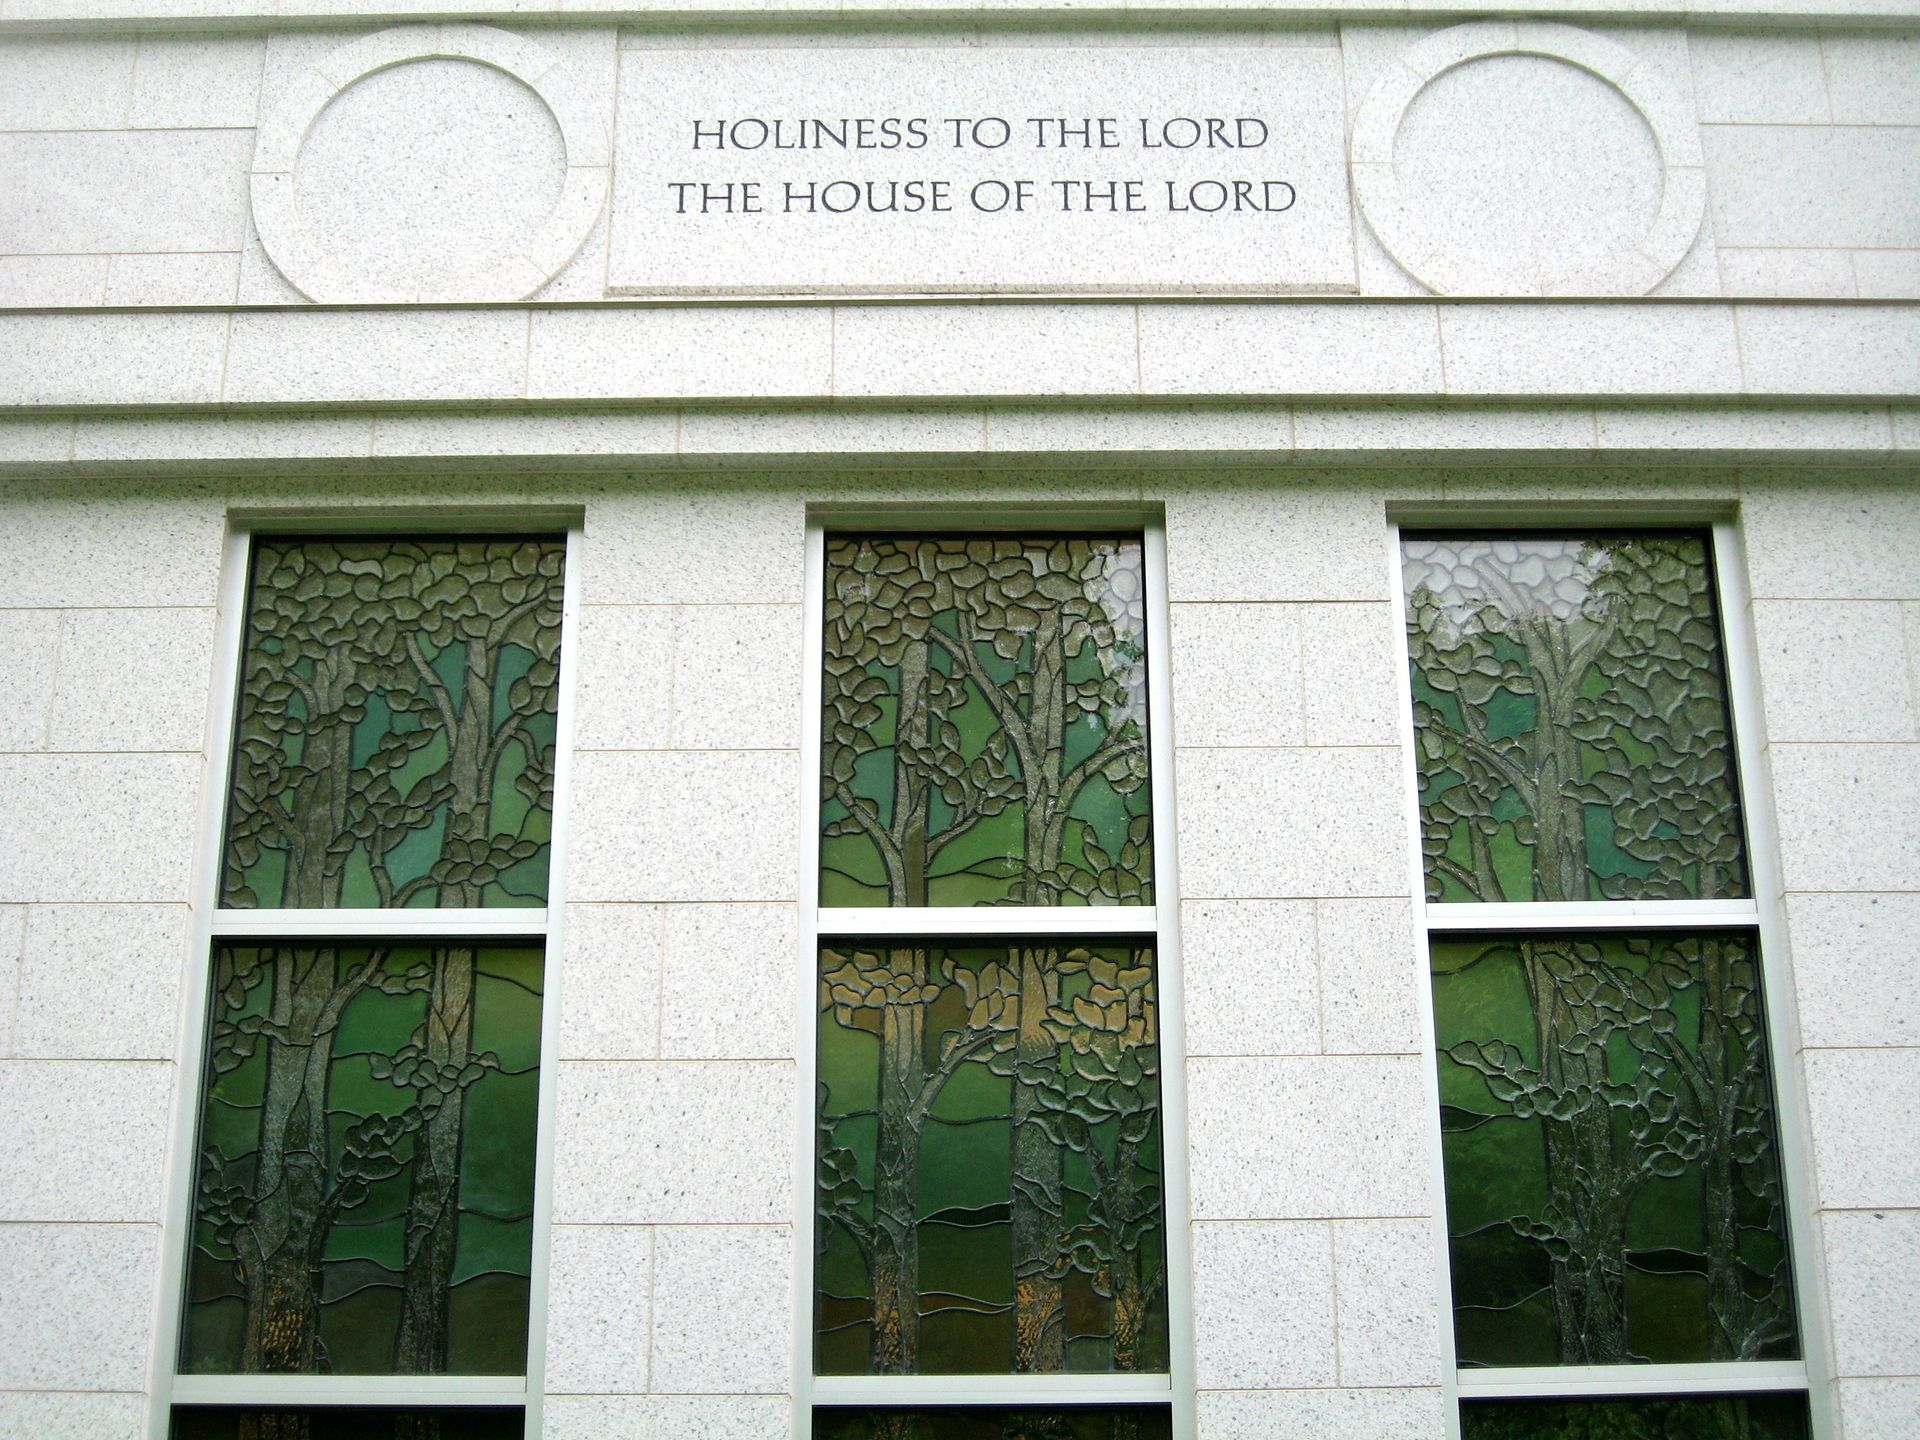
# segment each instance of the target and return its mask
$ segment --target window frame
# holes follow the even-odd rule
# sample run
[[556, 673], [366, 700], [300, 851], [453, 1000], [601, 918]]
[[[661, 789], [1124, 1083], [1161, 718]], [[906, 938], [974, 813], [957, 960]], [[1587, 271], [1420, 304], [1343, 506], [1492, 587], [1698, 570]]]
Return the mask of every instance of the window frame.
[[[191, 881], [192, 912], [178, 1004], [176, 1076], [150, 1365], [148, 1440], [167, 1440], [176, 1406], [520, 1408], [528, 1440], [541, 1434], [544, 1395], [561, 966], [583, 524], [579, 511], [370, 510], [354, 514], [289, 508], [230, 513], [223, 542], [203, 764], [200, 828]], [[187, 1375], [178, 1370], [194, 1221], [199, 1132], [209, 1034], [211, 961], [217, 944], [251, 938], [516, 940], [540, 945], [544, 956], [526, 1367], [524, 1375]], [[248, 604], [256, 543], [287, 537], [397, 539], [471, 535], [505, 538], [559, 534], [565, 541], [547, 907], [490, 909], [235, 909], [220, 906], [234, 749], [243, 686]]]
[[[1396, 690], [1409, 846], [1409, 873], [1425, 1085], [1439, 1308], [1440, 1361], [1448, 1440], [1462, 1440], [1461, 1402], [1484, 1400], [1650, 1398], [1769, 1392], [1806, 1394], [1812, 1440], [1831, 1440], [1835, 1427], [1826, 1366], [1827, 1326], [1813, 1200], [1813, 1170], [1799, 1069], [1798, 1020], [1792, 988], [1758, 671], [1743, 548], [1738, 527], [1723, 509], [1551, 509], [1494, 507], [1393, 509], [1388, 516], [1389, 596], [1395, 630]], [[1690, 933], [1733, 930], [1752, 936], [1756, 943], [1801, 1357], [1794, 1361], [1734, 1361], [1669, 1364], [1461, 1367], [1456, 1348], [1434, 1000], [1431, 979], [1431, 941], [1454, 935], [1494, 932], [1547, 936], [1612, 931]], [[1426, 885], [1402, 547], [1406, 532], [1443, 532], [1470, 539], [1495, 533], [1557, 535], [1585, 530], [1692, 533], [1705, 537], [1719, 627], [1750, 894], [1747, 899], [1517, 902], [1428, 901]]]
[[[798, 969], [796, 1029], [795, 1248], [792, 1372], [793, 1440], [811, 1440], [815, 1406], [900, 1407], [1165, 1404], [1171, 1407], [1173, 1440], [1194, 1440], [1196, 1420], [1183, 1020], [1181, 1007], [1165, 526], [1159, 511], [1107, 508], [1094, 513], [999, 506], [990, 520], [955, 510], [809, 510], [806, 529], [802, 706]], [[836, 940], [885, 940], [893, 936], [982, 941], [1039, 935], [1148, 940], [1155, 948], [1169, 1348], [1168, 1372], [1133, 1375], [1013, 1375], [822, 1376], [814, 1373], [815, 1092], [820, 944]], [[827, 537], [871, 534], [952, 535], [1139, 533], [1142, 543], [1147, 667], [1148, 752], [1155, 904], [1149, 906], [824, 907], [820, 903], [820, 776]]]

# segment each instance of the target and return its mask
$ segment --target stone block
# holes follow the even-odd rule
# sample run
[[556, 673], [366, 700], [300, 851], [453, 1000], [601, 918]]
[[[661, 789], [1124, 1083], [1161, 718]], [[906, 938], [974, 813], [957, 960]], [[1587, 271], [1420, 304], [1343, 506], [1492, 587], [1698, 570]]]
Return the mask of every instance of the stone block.
[[1460, 386], [1443, 369], [1433, 307], [1417, 305], [1369, 306], [1299, 302], [1276, 306], [1178, 305], [1141, 306], [1139, 320], [1139, 390], [1149, 396], [1265, 396], [1435, 395]]
[[369, 455], [373, 420], [369, 414], [280, 414], [265, 416], [250, 415], [131, 417], [92, 415], [81, 418], [74, 440], [75, 460], [123, 465], [145, 469], [196, 467], [206, 462], [269, 461], [288, 470], [302, 468], [302, 462], [326, 462]]
[[1920, 932], [1920, 894], [1787, 895], [1786, 901], [1801, 1040], [1808, 1047], [1920, 1046], [1920, 952], [1913, 940]]
[[0, 803], [13, 818], [11, 843], [0, 850], [0, 901], [81, 902], [130, 901], [185, 902], [198, 829], [199, 761], [198, 755], [66, 756], [0, 756]]
[[683, 1063], [564, 1062], [559, 1066], [554, 1215], [557, 1224], [786, 1224], [792, 1212], [792, 1143], [795, 1098], [793, 1065], [773, 1062]]
[[65, 617], [48, 748], [69, 751], [201, 751], [205, 734], [212, 662], [214, 613], [211, 609], [72, 610]]
[[1193, 1275], [1196, 1377], [1202, 1390], [1219, 1388], [1271, 1390], [1330, 1386], [1336, 1382], [1335, 1306], [1332, 1243], [1325, 1223], [1234, 1223], [1196, 1224], [1193, 1228]]
[[1295, 441], [1300, 459], [1321, 456], [1351, 460], [1355, 451], [1371, 451], [1400, 460], [1457, 456], [1461, 452], [1589, 452], [1596, 448], [1592, 412], [1587, 406], [1465, 407], [1437, 405], [1389, 405], [1367, 406], [1305, 405], [1295, 406]]
[[0, 613], [0, 625], [4, 625], [9, 643], [0, 652], [0, 690], [9, 696], [9, 703], [0, 709], [0, 752], [35, 752], [47, 749], [52, 722], [54, 696], [58, 686], [58, 663], [64, 616], [54, 610], [12, 610]]
[[75, 421], [66, 417], [8, 417], [0, 420], [0, 466], [25, 465], [36, 467], [51, 462], [64, 462], [70, 458]]
[[1448, 391], [1462, 395], [1706, 395], [1739, 393], [1742, 386], [1739, 349], [1731, 309], [1707, 305], [1664, 307], [1560, 304], [1458, 306], [1441, 310]]
[[1920, 128], [1842, 126], [1704, 125], [1701, 132], [1707, 166], [1713, 231], [1719, 245], [1736, 247], [1875, 248], [1911, 246], [1920, 230]]
[[1383, 491], [1356, 487], [1277, 487], [1252, 478], [1239, 484], [1170, 484], [1164, 491], [1167, 512], [1168, 590], [1173, 602], [1386, 600], [1391, 559]]
[[1602, 450], [1647, 451], [1658, 454], [1695, 453], [1706, 459], [1725, 460], [1727, 451], [1764, 452], [1835, 451], [1885, 453], [1891, 448], [1891, 432], [1885, 407], [1864, 405], [1783, 406], [1779, 408], [1706, 408], [1648, 405], [1598, 408], [1595, 420]]
[[794, 1057], [799, 953], [796, 912], [792, 905], [702, 905], [665, 906], [664, 966], [661, 993], [661, 1055], [670, 1059], [786, 1059]]
[[646, 1388], [652, 1295], [654, 1232], [649, 1226], [559, 1225], [552, 1230], [547, 1321], [546, 1384], [549, 1393], [623, 1394], [644, 1392]]
[[1179, 819], [1183, 893], [1194, 898], [1262, 898], [1392, 896], [1407, 891], [1408, 832], [1399, 752], [1393, 748], [1183, 750], [1176, 761], [1182, 806]]
[[1820, 1218], [1828, 1282], [1831, 1338], [1836, 1377], [1920, 1375], [1920, 1318], [1912, 1299], [1920, 1290], [1920, 1209], [1829, 1212]]
[[237, 251], [245, 237], [246, 167], [252, 136], [246, 130], [58, 131], [0, 133], [0, 183], [10, 202], [0, 213], [0, 254], [76, 254], [118, 252]]
[[986, 449], [997, 454], [1070, 450], [1116, 454], [1207, 454], [1220, 451], [1241, 451], [1241, 458], [1283, 458], [1293, 449], [1293, 427], [1288, 409], [1276, 407], [1141, 404], [1096, 409], [994, 405], [987, 409], [985, 425]]
[[1857, 1378], [1840, 1380], [1831, 1385], [1841, 1420], [1841, 1431], [1846, 1440], [1910, 1440], [1914, 1416], [1920, 1413], [1920, 1377], [1884, 1379]]
[[1876, 251], [1858, 250], [1851, 253], [1859, 297], [1865, 299], [1911, 300], [1920, 298], [1920, 248]]
[[583, 750], [669, 749], [675, 631], [678, 611], [670, 605], [588, 605], [580, 609], [576, 692], [575, 744]]
[[18, 1007], [11, 1053], [22, 1058], [56, 1060], [172, 1060], [177, 1050], [178, 994], [184, 967], [205, 963], [205, 957], [189, 956], [187, 945], [189, 913], [185, 905], [34, 906], [26, 911], [24, 945], [20, 952]]
[[783, 1394], [790, 1387], [793, 1235], [787, 1226], [723, 1226], [663, 1227], [656, 1238], [654, 1324], [649, 1389], [664, 1394]]
[[1864, 1209], [1876, 1206], [1920, 1206], [1920, 1146], [1914, 1143], [1914, 1117], [1920, 1114], [1920, 1047], [1812, 1050], [1801, 1055], [1820, 1205], [1828, 1209]]
[[526, 391], [527, 318], [520, 310], [476, 308], [433, 310], [244, 311], [233, 316], [223, 397], [231, 402], [295, 404], [519, 399]]
[[714, 486], [619, 491], [590, 501], [586, 519], [583, 599], [592, 604], [623, 604], [800, 602], [804, 587], [805, 510], [803, 496], [796, 491]]
[[1851, 252], [1841, 249], [1721, 249], [1718, 253], [1723, 293], [1732, 297], [1765, 299], [1780, 298], [1825, 298], [1852, 299], [1858, 294]]
[[1865, 485], [1844, 490], [1793, 483], [1749, 480], [1744, 489], [1741, 509], [1751, 591], [1756, 599], [1907, 599], [1920, 597], [1920, 548], [1910, 542], [1920, 530], [1920, 493], [1907, 486]]
[[954, 305], [932, 306], [844, 306], [834, 311], [833, 394], [848, 397], [979, 397], [1049, 395], [1132, 395], [1140, 388], [1134, 307], [1123, 305]]
[[72, 38], [10, 35], [0, 46], [0, 131], [40, 132], [53, 131], [110, 130], [125, 124], [138, 40], [131, 37], [84, 36]]
[[1195, 1219], [1267, 1219], [1424, 1216], [1431, 1213], [1428, 1095], [1433, 1079], [1417, 1057], [1366, 1057], [1196, 1059], [1188, 1063], [1192, 1198]]
[[661, 952], [664, 923], [661, 908], [650, 905], [573, 903], [566, 908], [558, 1059], [624, 1060], [653, 1058], [659, 1055]]
[[1752, 607], [1765, 700], [1767, 737], [1773, 742], [1912, 741], [1920, 737], [1910, 677], [1902, 666], [1888, 664], [1888, 657], [1902, 655], [1905, 644], [1902, 607], [1894, 602], [1761, 600]]
[[0, 1063], [0, 1111], [10, 1118], [0, 1137], [0, 1221], [158, 1222], [163, 1208], [162, 1181], [171, 1112], [173, 1066], [162, 1063], [13, 1060]]
[[112, 306], [166, 307], [234, 304], [237, 294], [240, 254], [239, 250], [207, 253], [142, 255], [122, 254], [113, 256], [106, 278], [105, 303]]
[[711, 604], [683, 606], [678, 612], [674, 654], [672, 744], [679, 749], [793, 749], [799, 745], [803, 629], [800, 605], [727, 605]]
[[1423, 1050], [1420, 987], [1428, 983], [1424, 957], [1415, 953], [1410, 901], [1394, 900], [1320, 900], [1316, 905], [1323, 1047], [1328, 1054], [1418, 1054]]
[[459, 412], [380, 415], [374, 428], [372, 453], [439, 464], [447, 457], [498, 460], [504, 466], [524, 465], [527, 459], [590, 457], [598, 460], [672, 456], [675, 452], [676, 415], [665, 410], [629, 413], [511, 413]]
[[533, 399], [761, 399], [774, 396], [824, 396], [833, 393], [833, 312], [824, 307], [691, 307], [677, 308], [542, 310], [533, 313], [526, 391]]
[[1304, 743], [1310, 746], [1354, 746], [1399, 745], [1401, 733], [1398, 669], [1404, 658], [1400, 619], [1389, 605], [1374, 603], [1311, 604], [1300, 608], [1304, 730]]
[[614, 1397], [562, 1396], [549, 1399], [544, 1408], [544, 1429], [547, 1440], [789, 1440], [794, 1406], [786, 1397], [679, 1396]]
[[1920, 31], [1823, 32], [1820, 42], [1829, 82], [1833, 122], [1843, 125], [1920, 126], [1920, 36]]
[[[123, 313], [0, 314], [0, 404], [25, 407], [109, 404], [208, 404], [220, 399], [222, 353], [228, 317], [213, 313]], [[0, 173], [0, 193], [5, 193], [6, 178]], [[0, 134], [0, 149], [11, 138]]]
[[1282, 604], [1179, 604], [1171, 609], [1169, 673], [1172, 682], [1175, 744], [1184, 747], [1297, 746], [1302, 743], [1300, 607]]
[[1312, 901], [1186, 900], [1181, 906], [1181, 974], [1187, 1053], [1191, 1056], [1299, 1055], [1317, 1053], [1321, 1047], [1315, 948], [1314, 906]]
[[148, 1382], [149, 1337], [157, 1277], [159, 1229], [152, 1225], [47, 1224], [0, 1224], [0, 1389], [143, 1392]]
[[1920, 745], [1791, 745], [1775, 744], [1770, 750], [1785, 888], [1791, 891], [1884, 891], [1909, 887], [1920, 870]]
[[1738, 307], [1741, 353], [1749, 392], [1756, 395], [1920, 395], [1920, 312], [1909, 306], [1743, 306]]
[[1429, 1388], [1268, 1390], [1264, 1391], [1201, 1391], [1196, 1399], [1200, 1430], [1210, 1440], [1405, 1440], [1409, 1437], [1446, 1434], [1450, 1404], [1438, 1387]]
[[1440, 1262], [1433, 1223], [1426, 1220], [1349, 1220], [1332, 1224], [1340, 1384], [1351, 1386], [1432, 1386], [1440, 1383]]
[[25, 255], [21, 256], [0, 256], [0, 308], [66, 307], [99, 305], [103, 300], [109, 260], [101, 255]]
[[800, 766], [796, 756], [787, 752], [588, 752], [577, 757], [570, 900], [791, 900], [795, 891]]
[[259, 117], [266, 38], [262, 35], [201, 33], [197, 34], [143, 36], [132, 78], [130, 123], [134, 128], [172, 129], [251, 128]]
[[832, 410], [686, 410], [680, 417], [678, 452], [686, 458], [707, 457], [724, 464], [749, 464], [759, 459], [840, 454], [903, 456], [978, 456], [986, 444], [984, 409], [971, 407], [927, 409], [837, 407]]
[[0, 1395], [0, 1434], [44, 1440], [144, 1440], [148, 1433], [148, 1402], [143, 1395], [47, 1391], [35, 1392], [23, 1391]]
[[1819, 40], [1813, 35], [1706, 30], [1688, 36], [1697, 111], [1701, 123], [1803, 125], [1828, 125], [1832, 119]]
[[62, 490], [37, 490], [23, 484], [10, 487], [7, 524], [0, 528], [0, 572], [8, 576], [8, 602], [23, 607], [213, 606], [217, 598], [224, 520], [220, 500], [204, 494], [130, 494], [96, 486], [84, 501]]

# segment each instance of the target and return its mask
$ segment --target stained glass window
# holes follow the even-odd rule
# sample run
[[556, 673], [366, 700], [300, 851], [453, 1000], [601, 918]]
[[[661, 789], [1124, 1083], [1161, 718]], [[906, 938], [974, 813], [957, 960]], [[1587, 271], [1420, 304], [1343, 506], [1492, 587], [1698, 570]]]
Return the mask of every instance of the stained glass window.
[[261, 540], [255, 548], [221, 901], [228, 907], [290, 908], [545, 905], [547, 879], [564, 547], [562, 539]]
[[1799, 1355], [1779, 1157], [1755, 944], [1747, 934], [1672, 932], [1577, 937], [1449, 936], [1432, 942], [1432, 965], [1456, 1339], [1463, 1366], [1772, 1360]]
[[1727, 898], [1749, 894], [1719, 629], [1705, 540], [1690, 534], [1594, 535], [1572, 537], [1406, 538], [1403, 554], [1428, 897], [1440, 901], [1547, 901]]
[[880, 1409], [823, 1407], [814, 1412], [814, 1440], [1171, 1440], [1171, 1415], [1167, 1406], [1141, 1405], [1120, 1407], [1094, 1406], [1046, 1409], [999, 1407], [944, 1407], [937, 1409]]
[[1144, 946], [1023, 942], [826, 946], [821, 949], [816, 1232], [816, 1370], [823, 1374], [1163, 1372], [1168, 1366], [1166, 1239], [1162, 1205], [1157, 1016], [1153, 951]]
[[1466, 1402], [1462, 1407], [1462, 1440], [1683, 1440], [1810, 1440], [1806, 1396], [1796, 1393], [1616, 1399], [1544, 1400]]
[[1148, 778], [1142, 551], [1140, 539], [1076, 535], [975, 538], [854, 537], [827, 543], [821, 773], [821, 904], [832, 906], [1146, 904], [1152, 901], [1152, 832]]
[[522, 1373], [525, 1368], [543, 966], [538, 948], [453, 943], [332, 945], [283, 943], [221, 946], [216, 953], [187, 1303], [180, 1358], [182, 1373]]
[[347, 1409], [224, 1407], [176, 1407], [172, 1417], [171, 1440], [523, 1440], [526, 1424], [520, 1408], [464, 1407], [432, 1410], [361, 1407]]

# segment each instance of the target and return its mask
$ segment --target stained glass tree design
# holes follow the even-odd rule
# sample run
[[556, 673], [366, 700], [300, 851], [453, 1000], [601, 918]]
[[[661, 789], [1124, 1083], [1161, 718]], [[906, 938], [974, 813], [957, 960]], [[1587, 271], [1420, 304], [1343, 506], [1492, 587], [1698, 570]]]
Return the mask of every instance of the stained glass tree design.
[[976, 538], [861, 537], [828, 542], [822, 754], [822, 903], [831, 905], [1134, 904], [1151, 902], [1151, 822], [1148, 810], [1142, 557], [1138, 540], [1075, 536]]

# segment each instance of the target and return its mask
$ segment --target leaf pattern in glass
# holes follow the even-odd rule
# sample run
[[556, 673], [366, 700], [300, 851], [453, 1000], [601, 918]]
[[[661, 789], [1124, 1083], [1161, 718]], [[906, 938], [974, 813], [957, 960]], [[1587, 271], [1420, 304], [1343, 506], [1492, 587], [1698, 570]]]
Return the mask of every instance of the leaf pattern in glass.
[[1052, 942], [825, 947], [821, 952], [816, 1173], [816, 1370], [825, 1374], [1159, 1372], [1168, 1366], [1168, 1344], [1154, 962], [1151, 949], [1123, 944], [1081, 948]]
[[520, 1374], [525, 1368], [543, 970], [540, 950], [497, 944], [286, 944], [219, 945], [215, 953], [209, 1051], [200, 1122], [200, 1150], [180, 1368], [183, 1373]]
[[1457, 1351], [1464, 1366], [1710, 1362], [1793, 1359], [1799, 1350], [1757, 952], [1749, 936], [1735, 933], [1652, 934], [1560, 938], [1489, 936], [1435, 939], [1432, 972]]
[[823, 684], [821, 902], [828, 905], [1146, 904], [1152, 901], [1142, 549], [1138, 539], [1092, 537], [895, 538], [870, 536], [831, 540], [827, 547]]
[[945, 1407], [920, 1409], [851, 1407], [816, 1407], [813, 1413], [813, 1440], [1171, 1440], [1171, 1411], [1165, 1404], [1126, 1406], [1081, 1406], [1053, 1409], [1006, 1407]]
[[1798, 1393], [1621, 1399], [1469, 1401], [1462, 1404], [1462, 1440], [1680, 1440], [1810, 1440], [1806, 1397]]
[[1747, 883], [1719, 630], [1705, 541], [1691, 534], [1476, 539], [1408, 537], [1403, 554], [1428, 897], [1440, 901], [1555, 901], [1742, 897]]
[[564, 543], [556, 539], [413, 539], [392, 541], [264, 540], [255, 549], [223, 879], [223, 905], [268, 908], [545, 905], [548, 862]]

